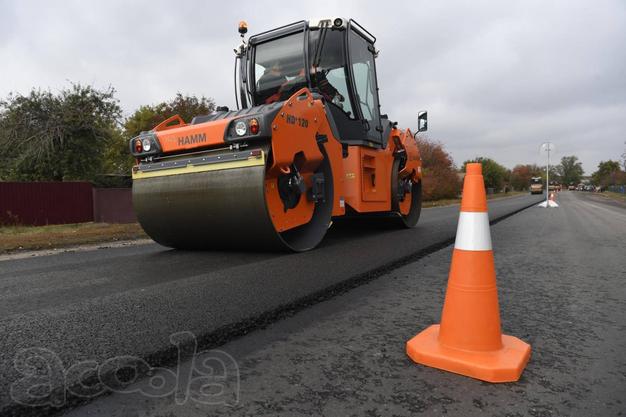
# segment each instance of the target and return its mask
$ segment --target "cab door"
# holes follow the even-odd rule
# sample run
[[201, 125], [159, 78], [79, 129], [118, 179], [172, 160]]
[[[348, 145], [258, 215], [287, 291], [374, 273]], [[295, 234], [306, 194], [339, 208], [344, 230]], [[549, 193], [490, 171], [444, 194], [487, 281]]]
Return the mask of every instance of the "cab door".
[[350, 29], [348, 34], [349, 68], [353, 85], [353, 101], [362, 123], [367, 136], [367, 140], [372, 145], [376, 147], [383, 147], [382, 128], [380, 117], [380, 113], [375, 65], [375, 49], [372, 43], [371, 43], [353, 29]]

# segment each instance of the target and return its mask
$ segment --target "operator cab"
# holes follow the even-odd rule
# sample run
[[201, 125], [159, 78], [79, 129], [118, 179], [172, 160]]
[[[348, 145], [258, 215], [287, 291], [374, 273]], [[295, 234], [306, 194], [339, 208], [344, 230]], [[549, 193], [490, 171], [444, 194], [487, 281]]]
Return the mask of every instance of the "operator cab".
[[385, 147], [392, 126], [387, 117], [380, 115], [375, 59], [377, 53], [374, 46], [376, 38], [353, 20], [337, 18], [321, 20], [317, 23], [302, 21], [253, 36], [249, 40], [245, 53], [240, 55], [239, 80], [239, 95], [244, 108], [284, 101], [304, 86], [324, 98], [334, 132], [340, 141], [346, 145], [361, 145], [379, 148]]

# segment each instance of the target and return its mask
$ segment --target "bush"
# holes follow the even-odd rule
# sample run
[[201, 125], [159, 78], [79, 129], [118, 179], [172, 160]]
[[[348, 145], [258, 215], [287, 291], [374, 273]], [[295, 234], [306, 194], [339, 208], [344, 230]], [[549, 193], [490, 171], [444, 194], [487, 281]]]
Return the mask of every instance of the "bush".
[[93, 87], [74, 84], [69, 88], [64, 89], [57, 93], [33, 89], [28, 95], [9, 95], [7, 99], [0, 102], [0, 178], [6, 180], [23, 180], [30, 181], [91, 179], [100, 171], [103, 161], [103, 154], [108, 144], [117, 134], [121, 110], [115, 97], [113, 88], [98, 90]]
[[437, 141], [430, 141], [422, 136], [416, 139], [422, 160], [423, 183], [422, 181], [423, 200], [427, 201], [458, 197], [461, 187], [461, 182], [451, 156], [445, 150], [442, 144]]
[[463, 173], [467, 164], [468, 163], [481, 163], [483, 176], [486, 188], [493, 188], [495, 192], [499, 192], [503, 190], [508, 181], [510, 174], [506, 168], [492, 159], [484, 157], [477, 157], [473, 160], [465, 161], [463, 165]]

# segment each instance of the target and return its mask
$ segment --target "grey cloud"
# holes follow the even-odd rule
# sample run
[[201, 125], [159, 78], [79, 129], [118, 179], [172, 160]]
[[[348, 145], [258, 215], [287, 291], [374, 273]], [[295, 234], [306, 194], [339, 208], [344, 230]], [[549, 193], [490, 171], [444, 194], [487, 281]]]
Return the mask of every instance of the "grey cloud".
[[234, 105], [232, 81], [233, 48], [239, 43], [235, 25], [242, 19], [248, 20], [252, 34], [294, 21], [324, 15], [353, 17], [376, 34], [381, 52], [378, 64], [383, 110], [405, 127], [414, 127], [416, 111], [428, 108], [431, 120], [429, 137], [442, 141], [458, 163], [477, 155], [488, 155], [510, 167], [517, 163], [541, 163], [538, 145], [548, 138], [557, 144], [557, 157], [574, 153], [582, 159], [587, 173], [593, 171], [600, 160], [615, 159], [623, 152], [626, 126], [626, 4], [620, 0], [582, 1], [446, 2], [420, 1], [387, 2], [363, 1], [296, 3], [241, 1], [236, 4], [202, 1], [126, 1], [62, 2], [1, 0], [0, 29], [0, 98], [11, 91], [26, 92], [33, 86], [56, 89], [66, 86], [68, 80], [115, 87], [124, 109], [129, 113], [139, 105], [171, 98], [177, 91], [213, 96], [219, 104]]

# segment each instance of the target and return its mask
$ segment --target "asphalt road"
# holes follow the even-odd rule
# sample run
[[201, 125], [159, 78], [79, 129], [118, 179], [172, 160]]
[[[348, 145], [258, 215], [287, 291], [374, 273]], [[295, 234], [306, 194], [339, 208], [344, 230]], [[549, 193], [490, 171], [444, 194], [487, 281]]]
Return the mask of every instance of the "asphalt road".
[[[559, 197], [560, 208], [548, 209], [533, 207], [492, 226], [503, 330], [532, 344], [532, 358], [517, 383], [490, 384], [415, 364], [405, 356], [405, 341], [429, 325], [439, 321], [452, 248], [445, 248], [343, 294], [300, 311], [293, 316], [221, 346], [219, 350], [195, 356], [195, 363], [185, 362], [181, 367], [176, 394], [149, 397], [144, 394], [112, 394], [69, 412], [66, 417], [87, 416], [295, 416], [400, 416], [423, 415], [475, 416], [616, 416], [626, 415], [626, 280], [626, 209], [597, 201], [581, 193], [563, 192]], [[203, 393], [188, 375], [207, 375], [200, 359], [219, 359], [227, 366], [197, 383], [213, 383], [213, 389]], [[149, 382], [167, 373], [163, 371], [130, 386], [126, 390], [147, 392]], [[194, 366], [196, 373], [187, 372]]]
[[[170, 335], [182, 331], [193, 332], [200, 348], [216, 346], [335, 294], [418, 258], [450, 243], [455, 234], [458, 206], [424, 210], [418, 228], [398, 231], [386, 222], [347, 222], [334, 224], [320, 248], [304, 254], [215, 252], [186, 252], [166, 249], [156, 244], [54, 255], [0, 262], [0, 415], [45, 414], [76, 402], [73, 396], [66, 396], [64, 388], [75, 386], [86, 375], [71, 366], [90, 360], [100, 364], [119, 355], [132, 355], [144, 359], [153, 366], [175, 364], [178, 350], [170, 342]], [[49, 376], [51, 363], [54, 378], [47, 378], [35, 393], [43, 403], [52, 402], [53, 407], [24, 407], [14, 400], [23, 386], [30, 381], [28, 363], [16, 366], [16, 359], [28, 348], [37, 348], [46, 359], [35, 364], [38, 372]], [[490, 216], [494, 219], [509, 215], [540, 200], [535, 196], [523, 196], [490, 202]]]

